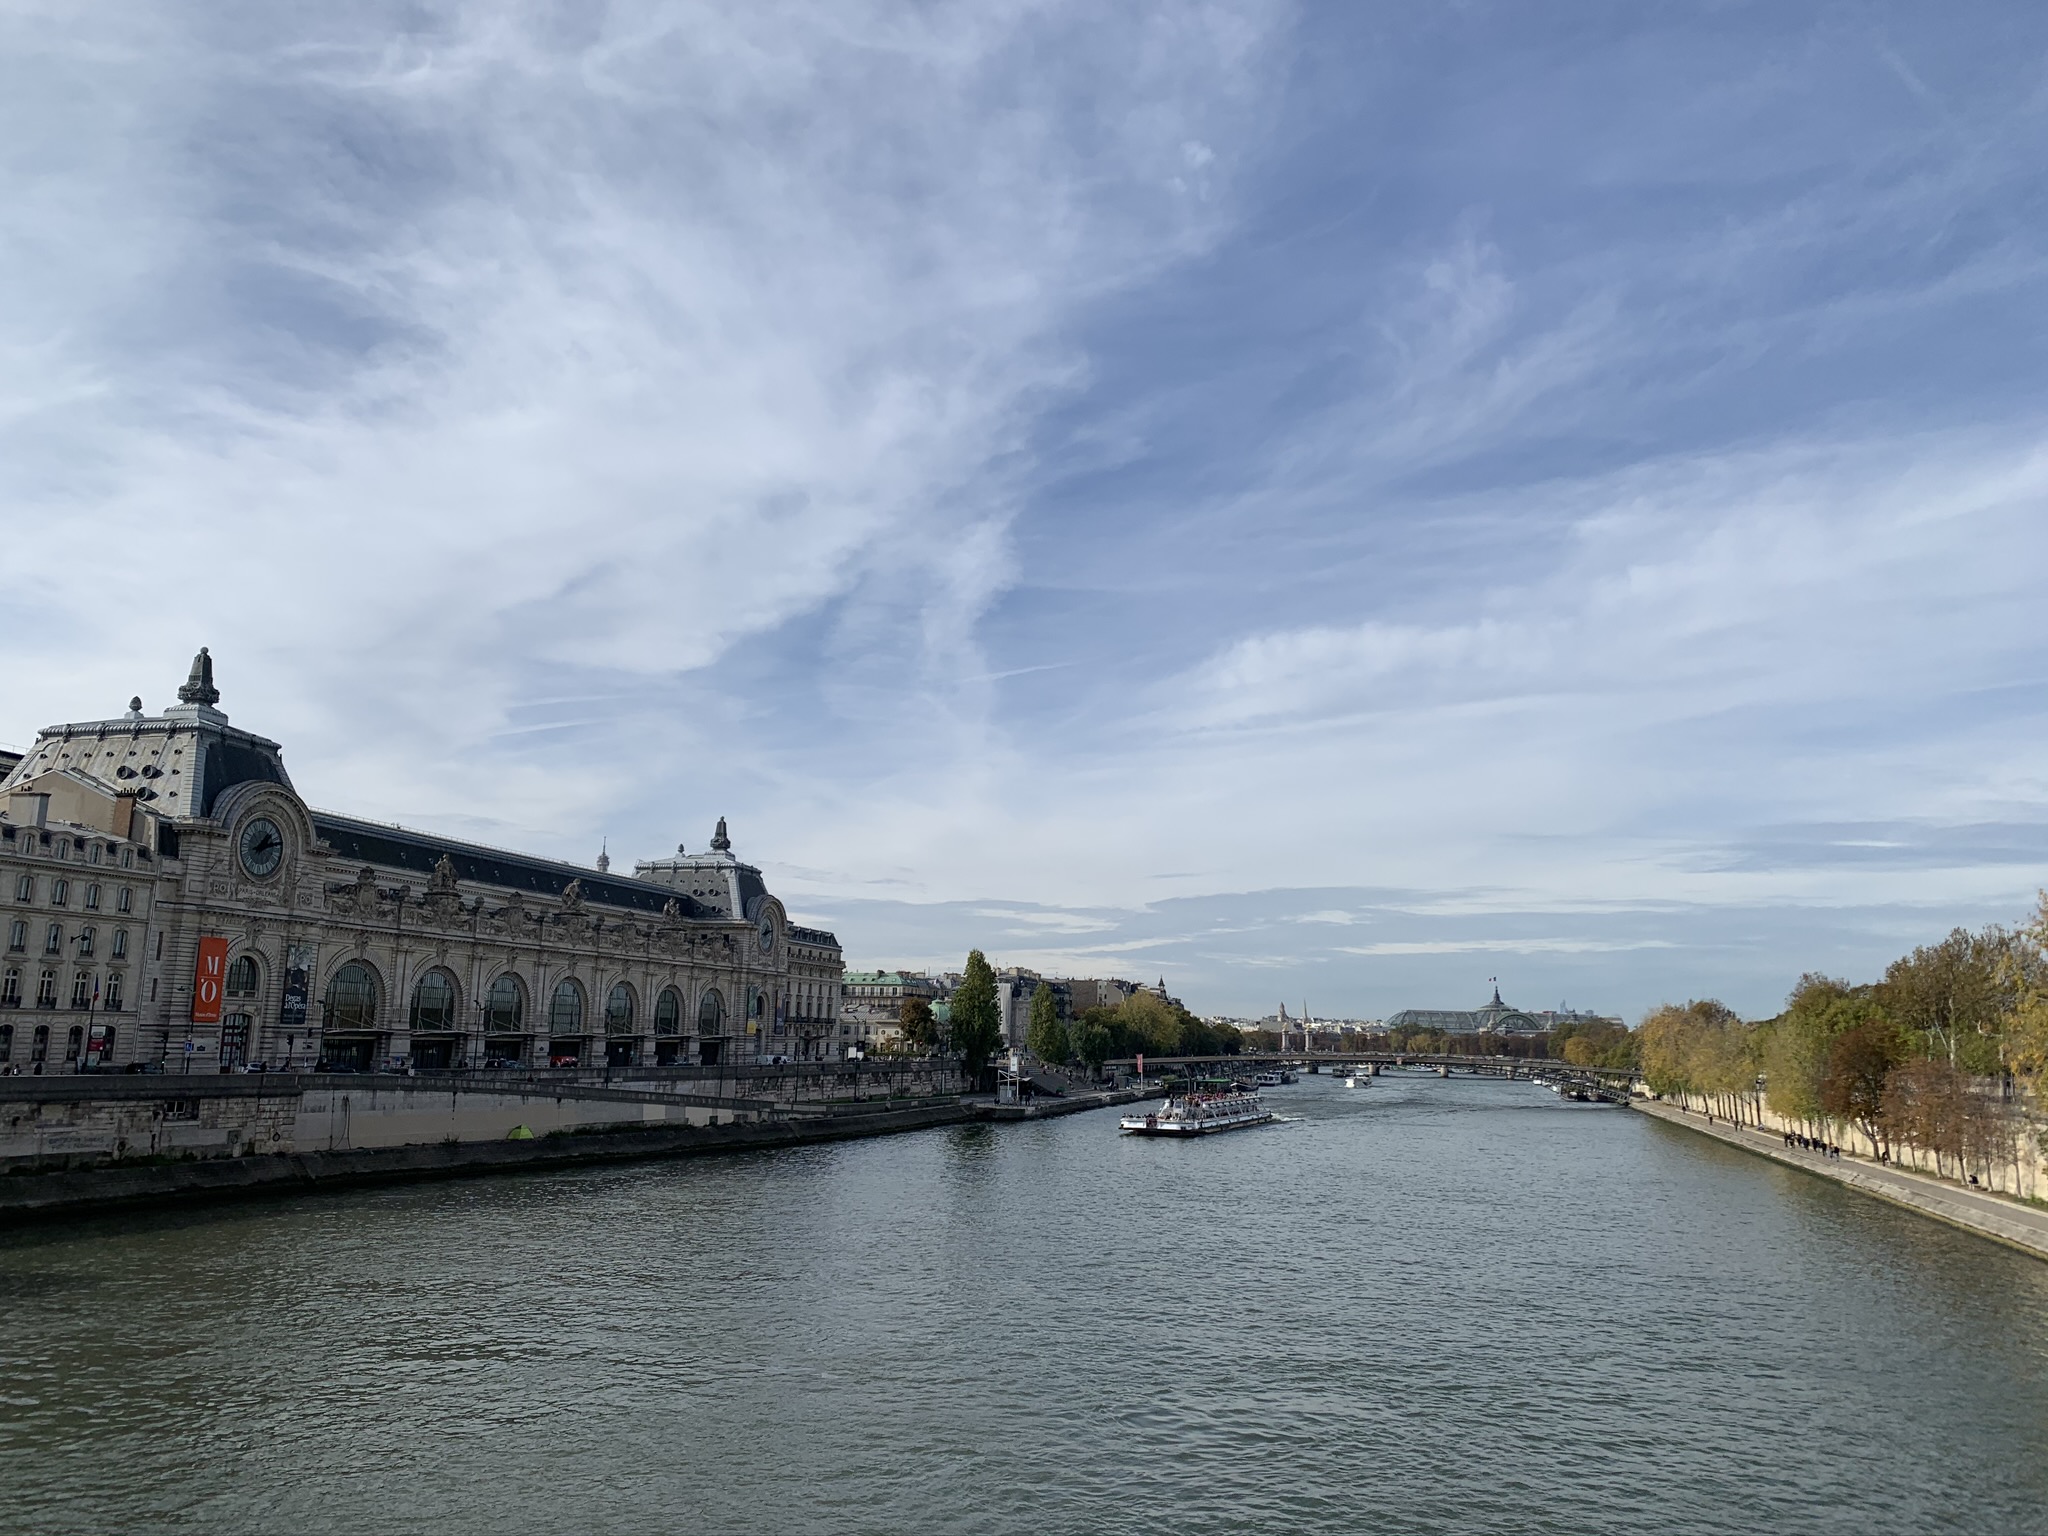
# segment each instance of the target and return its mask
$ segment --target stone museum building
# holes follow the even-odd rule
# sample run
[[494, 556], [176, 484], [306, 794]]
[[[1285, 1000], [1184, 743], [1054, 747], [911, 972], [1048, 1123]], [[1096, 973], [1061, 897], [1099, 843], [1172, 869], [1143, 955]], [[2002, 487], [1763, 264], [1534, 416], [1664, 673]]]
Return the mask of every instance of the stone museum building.
[[122, 717], [47, 727], [0, 781], [0, 896], [7, 941], [0, 963], [0, 1073], [143, 1067], [200, 1071], [260, 1064], [275, 1069], [612, 1067], [734, 1063], [833, 1055], [844, 963], [834, 935], [792, 924], [759, 871], [733, 854], [722, 817], [707, 849], [638, 862], [631, 877], [612, 874], [607, 856], [588, 868], [316, 810], [294, 792], [277, 743], [230, 724], [203, 649], [173, 707], [147, 716], [136, 698]]

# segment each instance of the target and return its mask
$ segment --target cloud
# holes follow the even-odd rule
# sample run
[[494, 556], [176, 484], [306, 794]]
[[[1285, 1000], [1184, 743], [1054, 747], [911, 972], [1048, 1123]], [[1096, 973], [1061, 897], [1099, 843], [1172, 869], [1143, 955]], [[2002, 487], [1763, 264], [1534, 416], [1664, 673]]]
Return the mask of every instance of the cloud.
[[[33, 235], [0, 299], [0, 348], [45, 384], [0, 415], [0, 484], [12, 527], [79, 526], [121, 561], [52, 564], [43, 583], [5, 598], [37, 659], [26, 707], [53, 719], [139, 688], [158, 706], [182, 655], [211, 642], [230, 710], [285, 738], [326, 793], [378, 814], [464, 809], [545, 837], [571, 761], [601, 801], [725, 724], [675, 685], [830, 604], [855, 663], [895, 665], [946, 700], [955, 674], [978, 675], [974, 622], [1012, 573], [1005, 539], [1017, 491], [1004, 469], [1039, 403], [1085, 377], [1070, 331], [1076, 311], [1201, 246], [1218, 216], [1169, 188], [1195, 139], [1212, 148], [1203, 173], [1221, 187], [1274, 14], [1253, 1], [1107, 16], [1063, 3], [929, 7], [790, 3], [688, 8], [651, 2], [607, 5], [232, 7], [132, 26], [132, 15], [19, 18], [10, 30], [13, 138], [63, 148], [49, 163], [13, 162], [15, 206]], [[170, 588], [217, 598], [169, 617], [150, 595]], [[102, 622], [57, 641], [51, 616], [89, 611]], [[533, 701], [546, 694], [580, 701], [560, 715]]]
[[2038, 205], [2041, 23], [2015, 20], [1996, 46], [1889, 5], [1851, 48], [1796, 8], [1612, 26], [1569, 6], [1538, 29], [1255, 0], [1110, 8], [1053, 0], [948, 3], [230, 4], [174, 12], [35, 6], [0, 18], [0, 518], [18, 562], [0, 589], [17, 741], [45, 722], [165, 703], [193, 648], [211, 643], [232, 716], [283, 741], [299, 785], [320, 804], [566, 856], [698, 845], [718, 815], [796, 905], [843, 930], [857, 960], [957, 964], [968, 942], [1081, 969], [1133, 959], [1250, 1009], [1295, 966], [1360, 1011], [1469, 996], [1480, 945], [1515, 943], [1522, 985], [1625, 1003], [1720, 992], [1764, 1008], [1809, 964], [1861, 965], [1914, 924], [2013, 916], [2042, 876], [2048, 378], [2037, 356], [2048, 270], [2013, 211]]
[[1341, 952], [1360, 956], [1461, 954], [1493, 952], [1524, 955], [1547, 954], [1607, 954], [1649, 949], [1672, 949], [1678, 946], [1670, 940], [1646, 940], [1627, 942], [1580, 938], [1528, 938], [1516, 939], [1441, 940], [1379, 943], [1361, 946], [1341, 946]]

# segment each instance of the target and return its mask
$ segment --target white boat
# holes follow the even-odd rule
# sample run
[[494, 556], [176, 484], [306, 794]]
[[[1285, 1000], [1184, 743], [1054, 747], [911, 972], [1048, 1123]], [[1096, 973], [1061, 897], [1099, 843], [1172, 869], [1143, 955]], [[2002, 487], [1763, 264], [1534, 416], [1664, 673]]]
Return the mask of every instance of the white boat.
[[1260, 1088], [1290, 1085], [1299, 1082], [1296, 1074], [1290, 1070], [1283, 1068], [1259, 1072], [1254, 1079], [1254, 1086]]
[[1126, 1134], [1149, 1136], [1190, 1137], [1243, 1128], [1273, 1120], [1272, 1112], [1263, 1105], [1257, 1090], [1236, 1087], [1208, 1089], [1198, 1087], [1167, 1098], [1157, 1111], [1124, 1115], [1119, 1128]]
[[1371, 1076], [1364, 1068], [1354, 1068], [1343, 1078], [1343, 1086], [1347, 1088], [1361, 1088], [1370, 1087], [1372, 1080]]

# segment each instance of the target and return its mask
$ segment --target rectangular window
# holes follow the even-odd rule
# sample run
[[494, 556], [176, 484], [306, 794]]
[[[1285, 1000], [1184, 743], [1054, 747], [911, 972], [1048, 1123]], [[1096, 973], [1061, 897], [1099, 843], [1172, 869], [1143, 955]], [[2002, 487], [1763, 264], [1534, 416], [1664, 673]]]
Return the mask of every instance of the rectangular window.
[[53, 923], [48, 926], [44, 951], [46, 955], [61, 954], [63, 939], [63, 931], [61, 925]]
[[[0, 1007], [18, 1008], [21, 1004], [21, 973], [19, 967], [9, 967], [0, 978]], [[4, 1026], [10, 1030], [12, 1026]]]
[[75, 974], [70, 1005], [73, 1010], [84, 1010], [90, 1006], [92, 985], [90, 973], [81, 971]]
[[154, 959], [161, 962], [163, 956], [163, 944], [164, 936], [160, 930], [156, 936]]
[[124, 868], [132, 867], [133, 859], [133, 850], [129, 848], [123, 848], [121, 856], [121, 866]]
[[89, 849], [88, 862], [94, 865], [101, 863], [102, 849], [100, 844], [92, 844]]
[[61, 878], [53, 881], [51, 899], [53, 905], [60, 906], [66, 905], [68, 901], [68, 881]]
[[60, 860], [65, 860], [69, 858], [70, 844], [68, 839], [59, 838], [55, 844], [55, 857]]
[[9, 950], [16, 953], [25, 952], [28, 928], [26, 921], [17, 919], [12, 922], [9, 929]]
[[96, 930], [88, 926], [81, 929], [77, 939], [79, 958], [89, 958], [93, 955], [96, 938]]
[[114, 932], [110, 954], [113, 959], [121, 959], [126, 957], [127, 949], [128, 931], [124, 929], [118, 929]]
[[99, 884], [93, 883], [88, 885], [85, 892], [84, 904], [87, 910], [98, 910], [101, 904], [101, 888]]
[[45, 969], [40, 972], [36, 1005], [40, 1008], [54, 1008], [56, 1004], [56, 973], [50, 969]]
[[150, 981], [149, 990], [149, 1000], [153, 1003], [157, 1000], [158, 978], [152, 977]]
[[4, 1063], [11, 1059], [14, 1029], [12, 1023], [0, 1024], [0, 1063]]
[[17, 879], [17, 900], [27, 902], [34, 900], [34, 891], [35, 881], [33, 875], [23, 874]]
[[122, 977], [117, 973], [110, 976], [107, 980], [103, 1005], [107, 1011], [119, 1011], [122, 1007]]
[[117, 911], [128, 914], [132, 909], [132, 889], [123, 887], [119, 891], [117, 897]]

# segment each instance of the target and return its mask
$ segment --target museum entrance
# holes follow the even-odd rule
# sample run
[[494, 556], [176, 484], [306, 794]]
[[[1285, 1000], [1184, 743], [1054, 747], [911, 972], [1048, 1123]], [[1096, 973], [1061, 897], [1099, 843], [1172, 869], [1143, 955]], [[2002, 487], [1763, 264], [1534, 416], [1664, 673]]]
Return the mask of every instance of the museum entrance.
[[410, 1055], [411, 1063], [417, 1070], [445, 1070], [454, 1066], [458, 1039], [454, 1037], [414, 1037], [411, 1043]]
[[358, 1072], [370, 1071], [374, 1059], [376, 1048], [376, 1036], [322, 1038], [318, 1070], [329, 1071]]

